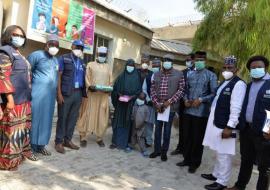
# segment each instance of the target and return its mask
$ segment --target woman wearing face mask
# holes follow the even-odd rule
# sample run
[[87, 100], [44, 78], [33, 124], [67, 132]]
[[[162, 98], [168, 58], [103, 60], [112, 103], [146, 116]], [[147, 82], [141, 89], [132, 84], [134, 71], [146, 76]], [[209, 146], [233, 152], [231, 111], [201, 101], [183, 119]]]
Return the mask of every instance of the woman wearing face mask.
[[33, 160], [37, 158], [33, 155], [31, 150], [29, 133], [31, 126], [31, 84], [30, 71], [31, 73], [30, 65], [23, 55], [21, 55], [20, 48], [24, 46], [26, 41], [26, 37], [25, 33], [21, 27], [13, 25], [6, 28], [1, 38], [2, 47], [0, 47], [0, 71], [1, 75], [0, 84], [0, 90], [2, 95], [3, 103], [1, 104], [4, 114], [2, 119], [0, 122], [0, 169], [7, 170], [16, 170], [19, 164], [26, 158]]
[[141, 86], [139, 73], [135, 67], [135, 63], [133, 59], [128, 59], [126, 65], [125, 69], [123, 72], [117, 79], [114, 85], [113, 90], [111, 97], [112, 99], [112, 103], [115, 109], [114, 114], [113, 122], [112, 126], [113, 130], [112, 143], [110, 147], [111, 149], [115, 148], [126, 149], [128, 150], [128, 142], [130, 133], [131, 125], [132, 124], [131, 119], [132, 109], [137, 96], [138, 96], [141, 91]]
[[28, 60], [30, 62], [32, 71], [32, 118], [31, 141], [31, 145], [33, 152], [42, 154], [46, 156], [51, 154], [45, 147], [49, 142], [51, 134], [53, 116], [55, 104], [58, 74], [58, 62], [55, 56], [59, 50], [59, 46], [58, 35], [52, 34], [48, 36], [46, 45], [44, 50], [40, 50], [36, 51], [29, 55]]

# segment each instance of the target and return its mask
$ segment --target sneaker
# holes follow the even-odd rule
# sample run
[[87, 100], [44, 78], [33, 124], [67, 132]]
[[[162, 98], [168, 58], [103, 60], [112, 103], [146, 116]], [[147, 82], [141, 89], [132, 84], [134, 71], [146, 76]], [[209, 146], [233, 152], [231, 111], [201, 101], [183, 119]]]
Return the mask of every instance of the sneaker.
[[132, 152], [132, 148], [128, 147], [125, 149], [124, 148], [124, 152], [128, 153]]

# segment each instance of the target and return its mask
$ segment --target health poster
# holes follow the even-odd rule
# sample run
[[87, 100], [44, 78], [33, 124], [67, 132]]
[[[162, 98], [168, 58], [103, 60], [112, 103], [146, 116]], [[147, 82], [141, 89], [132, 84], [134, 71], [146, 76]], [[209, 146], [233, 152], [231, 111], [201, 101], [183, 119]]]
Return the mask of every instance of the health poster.
[[94, 37], [95, 19], [95, 12], [90, 9], [86, 8], [83, 9], [82, 27], [81, 35], [81, 39], [86, 45], [86, 47], [91, 46], [93, 46], [94, 42]]
[[58, 35], [61, 37], [65, 38], [66, 36], [66, 28], [68, 17], [67, 13], [69, 12], [69, 0], [54, 0], [52, 6], [52, 16], [50, 28], [50, 33], [53, 33]]
[[50, 30], [51, 19], [52, 7], [52, 0], [35, 0], [34, 7], [33, 15], [32, 20], [32, 28], [38, 31], [43, 33], [51, 31]]
[[[64, 44], [70, 43], [75, 40], [80, 39], [85, 43], [85, 53], [93, 53], [94, 36], [95, 26], [95, 12], [87, 7], [81, 4], [81, 2], [77, 0], [33, 0], [33, 10], [31, 27], [31, 31], [38, 35], [44, 36], [44, 33], [50, 33], [57, 34], [65, 43]], [[66, 44], [64, 48], [69, 48]]]
[[67, 39], [71, 40], [75, 40], [80, 38], [80, 34], [82, 22], [83, 14], [83, 6], [79, 3], [77, 1], [71, 0], [70, 3], [70, 8], [68, 16], [67, 33]]

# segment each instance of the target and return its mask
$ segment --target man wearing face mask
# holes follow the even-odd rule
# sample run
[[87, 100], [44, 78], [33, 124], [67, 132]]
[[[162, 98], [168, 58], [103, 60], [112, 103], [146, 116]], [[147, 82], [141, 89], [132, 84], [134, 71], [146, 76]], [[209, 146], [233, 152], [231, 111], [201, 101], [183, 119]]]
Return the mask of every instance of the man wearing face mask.
[[[151, 87], [151, 97], [154, 105], [156, 109], [156, 112], [163, 113], [166, 108], [170, 109], [169, 117], [168, 122], [156, 120], [155, 132], [154, 147], [154, 152], [148, 157], [155, 158], [161, 155], [161, 161], [167, 161], [167, 152], [169, 148], [172, 122], [175, 115], [179, 108], [179, 101], [184, 95], [184, 91], [185, 83], [184, 78], [182, 72], [178, 71], [173, 68], [173, 64], [174, 56], [170, 54], [164, 55], [163, 70], [156, 73], [154, 75]], [[163, 136], [163, 143], [161, 146], [161, 137]], [[162, 136], [162, 128], [165, 129]]]
[[148, 54], [143, 54], [142, 56], [141, 63], [141, 67], [142, 68], [138, 69], [140, 75], [141, 85], [143, 85], [143, 83], [146, 77], [152, 76], [153, 73], [150, 69], [149, 71], [150, 58]]
[[57, 152], [64, 154], [65, 152], [64, 146], [78, 151], [79, 147], [71, 142], [74, 130], [77, 120], [82, 99], [82, 96], [86, 97], [85, 82], [85, 65], [82, 59], [84, 46], [83, 42], [79, 40], [75, 40], [72, 44], [72, 53], [61, 55], [58, 60], [59, 64], [58, 96], [58, 118], [56, 131], [55, 148]]
[[57, 58], [55, 56], [59, 50], [59, 46], [58, 35], [52, 34], [48, 36], [46, 45], [44, 50], [40, 50], [36, 51], [29, 55], [28, 60], [30, 62], [32, 71], [32, 100], [31, 104], [32, 108], [32, 127], [30, 132], [31, 136], [31, 145], [33, 152], [40, 153], [47, 156], [51, 154], [45, 147], [49, 142], [51, 134], [52, 125], [52, 121], [54, 112], [57, 86], [58, 64]]
[[225, 61], [222, 74], [225, 80], [222, 82], [217, 90], [216, 95], [212, 103], [211, 110], [203, 143], [204, 146], [207, 146], [211, 149], [216, 152], [216, 161], [214, 169], [211, 174], [202, 174], [201, 176], [206, 179], [211, 181], [215, 181], [214, 183], [205, 186], [206, 189], [211, 190], [220, 190], [224, 189], [227, 185], [229, 181], [232, 168], [232, 160], [235, 153], [236, 137], [236, 133], [235, 129], [239, 122], [239, 118], [246, 90], [246, 86], [245, 82], [240, 79], [237, 75], [237, 59], [233, 56], [225, 57]]
[[107, 61], [107, 56], [108, 52], [106, 47], [99, 47], [97, 51], [98, 55], [96, 62], [91, 62], [87, 64], [85, 81], [86, 83], [86, 88], [88, 89], [87, 96], [88, 98], [84, 99], [81, 106], [79, 119], [77, 123], [77, 128], [79, 132], [80, 136], [80, 143], [81, 147], [86, 147], [87, 143], [87, 135], [92, 134], [96, 135], [97, 139], [97, 143], [100, 147], [104, 147], [105, 145], [103, 141], [103, 137], [105, 133], [108, 126], [109, 112], [109, 94], [112, 90], [112, 77], [111, 70]]
[[[171, 152], [171, 155], [176, 155], [181, 154], [183, 153], [184, 145], [183, 127], [183, 121], [184, 109], [185, 107], [183, 97], [180, 101], [179, 114], [179, 137], [177, 147], [174, 151]], [[185, 88], [187, 88], [187, 79], [190, 74], [194, 71], [194, 60], [195, 56], [194, 53], [190, 53], [187, 58], [186, 61], [186, 66], [187, 68], [183, 70], [183, 73], [186, 84], [185, 83]], [[187, 92], [187, 90], [184, 91]]]
[[250, 179], [252, 173], [253, 165], [257, 160], [258, 164], [259, 175], [256, 190], [268, 190], [270, 181], [270, 159], [270, 131], [265, 133], [263, 132], [263, 128], [266, 117], [266, 110], [270, 110], [270, 77], [267, 72], [269, 65], [268, 59], [263, 56], [254, 56], [249, 59], [247, 63], [247, 67], [250, 73], [252, 80], [247, 86], [247, 90], [241, 112], [239, 121], [240, 133], [240, 142], [241, 164], [237, 182], [236, 182], [234, 187], [226, 189], [229, 190], [244, 190]]
[[150, 94], [151, 88], [151, 82], [153, 79], [154, 74], [160, 71], [161, 63], [160, 59], [156, 58], [152, 61], [152, 70], [151, 74], [147, 75], [144, 81], [142, 89], [143, 91], [146, 95], [146, 101], [149, 108], [149, 116], [148, 121], [145, 128], [146, 130], [145, 138], [146, 142], [146, 146], [149, 147], [152, 145], [153, 141], [152, 137], [153, 133], [153, 129], [155, 121], [155, 109], [154, 109]]
[[185, 105], [184, 115], [183, 121], [184, 143], [184, 161], [177, 163], [177, 166], [189, 166], [188, 173], [195, 173], [197, 168], [200, 166], [203, 152], [203, 148], [202, 143], [204, 136], [208, 118], [210, 110], [209, 108], [212, 100], [214, 98], [217, 86], [217, 78], [215, 74], [205, 68], [206, 64], [206, 52], [200, 51], [195, 52], [195, 71], [188, 76], [187, 81], [187, 90], [184, 97]]

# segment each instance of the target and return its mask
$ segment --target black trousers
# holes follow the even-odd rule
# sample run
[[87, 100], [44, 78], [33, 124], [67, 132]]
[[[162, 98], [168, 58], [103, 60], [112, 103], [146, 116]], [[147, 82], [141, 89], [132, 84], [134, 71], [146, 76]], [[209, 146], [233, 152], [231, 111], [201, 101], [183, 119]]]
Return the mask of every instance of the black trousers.
[[184, 117], [183, 113], [179, 113], [179, 138], [177, 146], [177, 148], [175, 149], [179, 150], [179, 151], [184, 149], [184, 138], [183, 125], [183, 121]]
[[183, 123], [184, 143], [184, 160], [190, 167], [194, 167], [197, 168], [200, 166], [202, 158], [203, 150], [203, 146], [202, 144], [205, 133], [208, 118], [204, 117], [198, 117], [187, 114], [184, 114], [183, 119]]
[[236, 182], [235, 186], [239, 188], [240, 190], [244, 190], [249, 181], [250, 180], [253, 168], [253, 164], [254, 164], [256, 160], [258, 163], [259, 177], [257, 183], [257, 190], [268, 190], [269, 188], [270, 168], [270, 142], [265, 140], [262, 136], [256, 134], [252, 128], [253, 127], [247, 127], [246, 129], [240, 132], [240, 146], [241, 160], [241, 164], [237, 182]]

